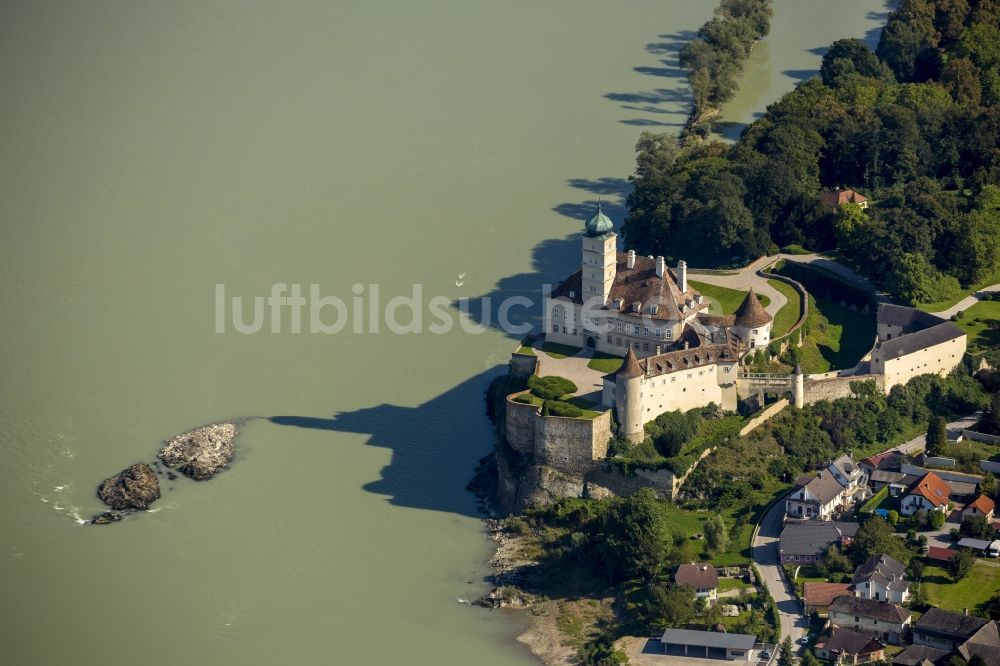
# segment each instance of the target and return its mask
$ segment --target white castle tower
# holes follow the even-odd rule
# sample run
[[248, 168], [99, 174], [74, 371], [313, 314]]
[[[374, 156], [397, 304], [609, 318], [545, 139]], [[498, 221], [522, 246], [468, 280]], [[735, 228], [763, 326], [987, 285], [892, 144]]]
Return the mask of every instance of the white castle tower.
[[613, 223], [603, 212], [599, 203], [597, 213], [586, 223], [582, 246], [582, 273], [581, 278], [582, 300], [586, 302], [592, 299], [598, 299], [601, 306], [607, 304], [616, 272], [617, 250], [617, 236], [613, 230]]

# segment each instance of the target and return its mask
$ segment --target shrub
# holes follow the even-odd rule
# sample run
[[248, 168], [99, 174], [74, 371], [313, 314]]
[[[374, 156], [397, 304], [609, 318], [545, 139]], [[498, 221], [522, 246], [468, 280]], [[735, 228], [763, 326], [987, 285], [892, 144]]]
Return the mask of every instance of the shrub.
[[528, 379], [528, 386], [533, 394], [544, 400], [554, 400], [566, 395], [573, 393], [577, 390], [577, 386], [569, 380], [558, 376], [551, 376], [541, 377], [534, 375]]
[[583, 410], [572, 404], [556, 400], [546, 400], [543, 404], [543, 409], [542, 414], [545, 416], [570, 417], [578, 417], [583, 414]]

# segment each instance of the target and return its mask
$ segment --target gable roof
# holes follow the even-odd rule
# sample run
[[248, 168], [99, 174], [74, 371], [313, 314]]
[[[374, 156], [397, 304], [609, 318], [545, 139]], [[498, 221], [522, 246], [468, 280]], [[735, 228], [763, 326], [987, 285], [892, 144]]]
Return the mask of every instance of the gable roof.
[[949, 320], [928, 328], [887, 340], [878, 344], [877, 353], [885, 360], [890, 360], [899, 356], [928, 348], [955, 339], [965, 337], [966, 333]]
[[828, 546], [839, 541], [845, 537], [851, 538], [856, 534], [859, 527], [857, 523], [848, 523], [818, 520], [811, 520], [799, 522], [792, 522], [785, 525], [779, 540], [779, 553], [783, 555], [822, 555]]
[[910, 582], [904, 579], [905, 567], [893, 558], [884, 554], [874, 555], [857, 569], [851, 583], [857, 585], [861, 583], [875, 583], [889, 589], [903, 591], [909, 590]]
[[769, 313], [767, 313], [754, 291], [752, 287], [735, 313], [735, 317], [734, 321], [735, 325], [752, 328], [764, 325], [774, 320]]
[[913, 630], [917, 632], [937, 634], [952, 638], [968, 639], [979, 631], [988, 621], [979, 617], [943, 610], [939, 608], [930, 608], [914, 625]]
[[911, 645], [893, 658], [893, 666], [922, 666], [927, 663], [936, 664], [940, 662], [951, 653], [949, 651], [922, 645]]
[[807, 582], [803, 586], [803, 594], [806, 606], [827, 606], [837, 597], [851, 594], [850, 589], [851, 585], [847, 583]]
[[839, 473], [845, 478], [849, 479], [858, 472], [859, 467], [849, 455], [844, 454], [831, 462], [829, 466], [833, 467]]
[[951, 487], [933, 471], [927, 473], [913, 484], [907, 491], [907, 495], [917, 495], [923, 497], [935, 508], [946, 504], [949, 500], [951, 492]]
[[887, 303], [879, 303], [876, 318], [878, 324], [882, 324], [901, 327], [904, 334], [912, 333], [942, 323], [946, 320], [915, 308]]
[[727, 335], [727, 344], [714, 344], [667, 352], [642, 359], [637, 363], [646, 375], [651, 377], [718, 363], [733, 363], [737, 361], [736, 353]]
[[[656, 320], [677, 321], [709, 307], [708, 300], [703, 298], [698, 303], [699, 292], [689, 287], [685, 292], [681, 292], [675, 271], [668, 268], [661, 277], [656, 274], [656, 259], [636, 255], [633, 268], [628, 268], [628, 252], [616, 252], [616, 273], [610, 290], [609, 299], [603, 310], [639, 317], [648, 317]], [[564, 298], [578, 304], [584, 303], [586, 299], [582, 291], [582, 267], [571, 275], [552, 291], [550, 298]], [[641, 303], [641, 312], [632, 312], [634, 303]], [[614, 302], [621, 299], [621, 308], [614, 307]]]
[[866, 655], [884, 649], [885, 645], [870, 633], [862, 633], [847, 628], [831, 625], [820, 637], [816, 647], [849, 655]]
[[822, 504], [827, 504], [837, 498], [846, 488], [834, 475], [825, 469], [803, 486], [803, 487]]
[[971, 508], [976, 508], [980, 512], [986, 515], [995, 510], [995, 502], [985, 495], [980, 495], [972, 502], [966, 506], [966, 509]]
[[947, 547], [930, 546], [926, 555], [925, 556], [926, 559], [945, 562], [949, 562], [954, 556], [958, 555], [958, 551]]
[[897, 450], [893, 450], [874, 455], [861, 461], [860, 465], [870, 467], [874, 470], [899, 470], [899, 460], [904, 457], [904, 454]]
[[987, 663], [1000, 663], [1000, 625], [992, 620], [981, 628], [958, 649], [959, 653], [966, 661], [970, 661], [973, 656], [980, 656]]
[[910, 611], [897, 604], [879, 601], [852, 596], [843, 596], [835, 599], [829, 607], [831, 613], [843, 613], [849, 615], [861, 616], [899, 624], [905, 624], [912, 615]]
[[710, 589], [718, 587], [718, 577], [715, 567], [707, 563], [699, 562], [679, 565], [675, 574], [675, 582], [679, 585], [684, 585], [692, 587], [696, 589]]
[[862, 203], [868, 201], [867, 197], [851, 189], [835, 189], [821, 193], [819, 196], [820, 201], [825, 204], [831, 206], [837, 206], [846, 203]]

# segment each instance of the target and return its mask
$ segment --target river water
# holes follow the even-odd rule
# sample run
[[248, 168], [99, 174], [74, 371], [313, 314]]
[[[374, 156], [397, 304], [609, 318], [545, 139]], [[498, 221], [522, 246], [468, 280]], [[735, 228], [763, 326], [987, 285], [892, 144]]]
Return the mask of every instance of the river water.
[[[298, 663], [529, 664], [533, 659], [513, 642], [519, 621], [460, 603], [483, 593], [490, 549], [466, 483], [477, 460], [492, 447], [491, 428], [482, 415], [482, 390], [503, 365], [515, 339], [491, 324], [482, 332], [430, 333], [430, 298], [495, 297], [491, 306], [472, 304], [467, 324], [496, 311], [500, 296], [530, 294], [572, 269], [577, 257], [576, 231], [600, 196], [617, 222], [639, 130], [673, 131], [686, 115], [688, 97], [671, 55], [710, 14], [715, 3], [680, 0], [509, 2], [53, 2], [6, 2], [0, 10], [0, 188], [0, 453], [0, 662], [12, 664], [257, 664]], [[79, 524], [102, 508], [94, 493], [97, 482], [133, 462], [151, 461], [161, 440], [206, 422], [247, 416], [233, 468], [207, 483], [161, 478], [163, 495], [150, 512], [104, 528]], [[778, 1], [773, 40], [795, 39], [793, 47], [760, 49], [754, 71], [769, 92], [745, 98], [737, 123], [794, 83], [783, 71], [816, 68], [816, 48], [842, 35], [862, 36], [878, 23], [881, 2], [854, 0], [835, 3]], [[270, 295], [274, 283], [312, 285], [352, 307], [357, 283], [363, 312], [337, 334], [293, 332], [290, 309], [253, 335], [237, 332], [230, 302], [218, 322], [217, 286], [245, 300]], [[422, 334], [398, 334], [369, 321], [374, 283], [382, 303], [422, 285]], [[782, 12], [807, 6], [806, 25], [781, 23]]]

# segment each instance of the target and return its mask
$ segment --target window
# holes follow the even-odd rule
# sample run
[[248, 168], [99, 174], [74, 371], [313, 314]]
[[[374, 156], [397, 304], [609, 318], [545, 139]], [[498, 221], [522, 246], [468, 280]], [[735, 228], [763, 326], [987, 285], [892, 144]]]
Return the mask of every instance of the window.
[[624, 326], [623, 322], [619, 321], [616, 323], [616, 327], [619, 332], [623, 332]]
[[607, 338], [607, 342], [610, 346], [613, 342], [613, 337], [610, 335], [608, 335]]
[[552, 331], [553, 333], [557, 333], [559, 332], [559, 328], [558, 324], [553, 323], [552, 326]]
[[647, 327], [643, 327], [643, 334], [645, 337], [649, 337], [650, 331], [651, 330]]
[[662, 332], [660, 328], [656, 328], [655, 327], [654, 332], [655, 337], [659, 338], [663, 336], [661, 336], [661, 332]]
[[617, 337], [616, 340], [616, 345], [618, 346], [622, 346], [623, 342], [621, 337]]
[[649, 343], [644, 342], [643, 345], [643, 349], [644, 351], [648, 351], [649, 349]]

